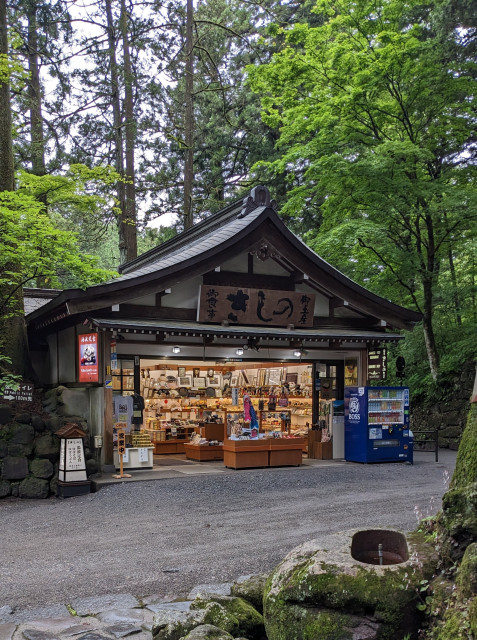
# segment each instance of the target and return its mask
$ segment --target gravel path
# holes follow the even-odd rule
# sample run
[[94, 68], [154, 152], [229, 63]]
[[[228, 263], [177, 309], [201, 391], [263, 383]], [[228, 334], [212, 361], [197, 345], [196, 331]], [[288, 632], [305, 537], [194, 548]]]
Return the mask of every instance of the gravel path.
[[329, 547], [339, 543], [339, 532], [362, 527], [394, 527], [406, 532], [416, 526], [415, 507], [424, 516], [439, 510], [447, 474], [452, 475], [456, 454], [446, 450], [441, 452], [439, 464], [434, 462], [433, 454], [415, 454], [415, 465], [395, 464], [363, 465], [348, 463], [327, 466], [238, 471], [230, 474], [200, 475], [154, 481], [127, 483], [104, 487], [97, 493], [65, 500], [23, 501], [13, 499], [0, 501], [0, 606], [30, 607], [62, 602], [67, 604], [77, 597], [127, 592], [139, 597], [151, 595], [184, 595], [196, 584], [234, 580], [239, 575], [269, 571], [294, 547], [309, 539], [318, 538]]

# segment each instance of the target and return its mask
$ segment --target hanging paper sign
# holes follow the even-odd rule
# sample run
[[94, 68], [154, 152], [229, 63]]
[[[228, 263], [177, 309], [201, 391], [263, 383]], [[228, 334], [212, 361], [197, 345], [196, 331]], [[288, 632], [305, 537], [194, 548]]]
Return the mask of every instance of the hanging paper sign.
[[232, 388], [231, 392], [232, 398], [232, 405], [237, 406], [239, 403], [239, 389], [237, 388]]
[[78, 336], [79, 356], [79, 382], [98, 382], [99, 378], [98, 357], [98, 333], [93, 333], [91, 334], [83, 334]]
[[138, 451], [138, 456], [139, 462], [148, 462], [148, 456], [149, 452], [147, 448], [139, 448]]

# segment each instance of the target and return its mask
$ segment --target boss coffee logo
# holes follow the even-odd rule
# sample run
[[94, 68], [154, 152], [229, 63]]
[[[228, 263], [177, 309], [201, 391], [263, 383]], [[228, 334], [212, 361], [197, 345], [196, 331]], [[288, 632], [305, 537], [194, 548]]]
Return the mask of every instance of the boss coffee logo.
[[359, 421], [360, 419], [360, 412], [359, 414], [360, 407], [359, 400], [356, 398], [352, 398], [350, 399], [349, 408], [349, 418], [350, 420]]

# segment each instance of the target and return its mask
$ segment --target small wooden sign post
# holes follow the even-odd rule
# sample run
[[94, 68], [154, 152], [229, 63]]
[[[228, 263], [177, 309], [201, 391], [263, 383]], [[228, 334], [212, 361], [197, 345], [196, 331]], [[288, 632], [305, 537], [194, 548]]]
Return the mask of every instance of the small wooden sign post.
[[126, 445], [125, 430], [118, 430], [117, 435], [119, 464], [120, 468], [119, 474], [113, 475], [113, 478], [121, 479], [122, 478], [132, 478], [131, 474], [127, 474], [123, 473], [123, 456], [126, 451]]

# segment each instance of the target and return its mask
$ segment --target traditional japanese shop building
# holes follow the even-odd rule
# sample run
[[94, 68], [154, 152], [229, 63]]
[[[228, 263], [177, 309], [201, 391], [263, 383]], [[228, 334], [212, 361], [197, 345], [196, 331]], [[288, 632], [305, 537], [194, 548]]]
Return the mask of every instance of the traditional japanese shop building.
[[[113, 463], [114, 396], [135, 396], [136, 403], [144, 399], [144, 408], [135, 405], [135, 425], [152, 436], [156, 453], [180, 453], [195, 423], [225, 408], [231, 413], [243, 411], [239, 398], [247, 393], [260, 416], [260, 430], [270, 431], [285, 423], [288, 433], [304, 434], [309, 426], [332, 415], [327, 404], [332, 403], [338, 416], [345, 385], [365, 385], [370, 378], [382, 376], [387, 344], [403, 338], [396, 330], [411, 329], [421, 316], [390, 302], [359, 286], [323, 260], [293, 234], [279, 218], [267, 188], [257, 186], [245, 200], [233, 204], [181, 234], [120, 267], [120, 278], [83, 290], [65, 290], [27, 315], [30, 345], [35, 369], [43, 385], [62, 385], [82, 391], [89, 409], [87, 417], [93, 435], [103, 436], [102, 462]], [[335, 457], [340, 457], [340, 434], [335, 432]], [[277, 411], [269, 411], [268, 401], [275, 396]]]

